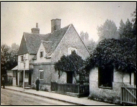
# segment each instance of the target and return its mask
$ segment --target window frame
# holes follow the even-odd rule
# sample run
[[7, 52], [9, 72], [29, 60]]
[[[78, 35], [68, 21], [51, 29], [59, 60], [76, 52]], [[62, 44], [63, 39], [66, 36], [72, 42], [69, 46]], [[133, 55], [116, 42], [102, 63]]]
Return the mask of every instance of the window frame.
[[21, 56], [21, 62], [25, 61], [24, 60], [24, 56], [22, 54]]
[[[39, 70], [39, 79], [42, 80], [44, 79], [44, 70]], [[41, 74], [43, 71], [43, 78], [41, 78]]]
[[43, 58], [44, 54], [44, 52], [42, 51], [40, 51], [40, 58]]
[[[103, 73], [106, 72], [105, 70], [104, 71], [100, 71], [102, 70], [102, 68], [98, 68], [98, 77], [99, 75], [98, 80], [98, 86], [99, 88], [108, 89], [113, 89], [113, 85], [114, 73], [114, 69], [112, 67], [111, 72], [109, 71], [111, 70], [107, 71], [108, 72], [109, 72], [110, 75], [108, 75], [108, 73], [107, 73], [106, 73], [105, 77], [103, 74], [103, 77], [100, 77], [102, 73], [103, 72]], [[108, 78], [111, 79], [111, 82], [108, 82], [112, 85], [110, 86], [104, 86], [104, 84], [107, 84], [105, 83], [101, 83], [104, 77], [104, 79], [106, 78], [106, 75], [111, 77]], [[107, 66], [105, 69], [107, 69], [108, 70]], [[107, 80], [105, 80], [103, 80], [105, 81]], [[103, 84], [103, 86], [101, 85]]]
[[77, 54], [77, 49], [72, 47], [69, 47], [68, 50], [68, 55], [72, 54], [72, 53], [74, 50]]

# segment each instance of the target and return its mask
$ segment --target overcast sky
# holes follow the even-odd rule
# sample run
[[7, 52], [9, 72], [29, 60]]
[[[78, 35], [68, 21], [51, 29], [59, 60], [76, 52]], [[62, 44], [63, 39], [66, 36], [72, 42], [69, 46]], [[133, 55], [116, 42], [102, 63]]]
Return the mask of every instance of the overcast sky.
[[109, 19], [115, 22], [116, 26], [119, 27], [119, 23], [121, 19], [125, 22], [127, 18], [132, 19], [131, 14], [135, 10], [136, 6], [136, 2], [2, 2], [1, 5], [1, 43], [7, 43], [5, 44], [10, 45], [13, 43], [20, 45], [21, 39], [24, 31], [25, 32], [31, 32], [31, 28], [36, 26], [36, 21], [39, 25], [40, 31], [41, 34], [45, 34], [51, 32], [51, 19], [58, 18], [62, 19], [61, 20], [61, 27], [64, 27], [72, 23], [80, 35], [81, 30], [82, 31], [86, 32], [89, 34], [90, 38], [93, 38], [96, 42], [98, 39], [97, 30], [97, 26], [103, 25], [102, 24], [106, 21], [104, 20]]

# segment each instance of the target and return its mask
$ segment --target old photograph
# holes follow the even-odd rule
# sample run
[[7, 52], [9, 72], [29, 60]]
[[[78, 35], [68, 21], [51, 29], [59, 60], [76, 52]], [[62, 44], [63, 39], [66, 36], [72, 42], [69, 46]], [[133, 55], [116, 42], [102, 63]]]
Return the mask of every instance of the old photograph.
[[137, 105], [136, 88], [136, 34], [136, 2], [69, 2], [16, 2], [3, 2], [1, 4], [1, 105], [78, 105], [95, 105], [102, 106], [107, 105], [112, 106], [120, 105], [118, 106], [128, 105], [132, 106]]

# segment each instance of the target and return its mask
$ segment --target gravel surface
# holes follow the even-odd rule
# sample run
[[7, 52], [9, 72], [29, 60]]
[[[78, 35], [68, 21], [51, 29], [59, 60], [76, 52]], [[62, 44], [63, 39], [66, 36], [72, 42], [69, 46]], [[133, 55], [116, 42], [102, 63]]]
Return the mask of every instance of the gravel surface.
[[39, 96], [31, 95], [15, 91], [8, 90], [4, 89], [1, 88], [1, 105], [75, 105], [73, 104], [72, 104], [64, 102], [59, 101], [46, 98], [40, 97]]

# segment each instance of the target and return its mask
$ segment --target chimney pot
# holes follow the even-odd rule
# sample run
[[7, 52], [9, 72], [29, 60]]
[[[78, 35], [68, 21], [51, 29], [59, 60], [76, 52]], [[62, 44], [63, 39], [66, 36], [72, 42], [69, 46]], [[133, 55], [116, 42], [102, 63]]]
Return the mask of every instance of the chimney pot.
[[36, 28], [38, 28], [38, 23], [36, 23]]
[[38, 34], [40, 33], [40, 29], [38, 27], [38, 23], [36, 23], [36, 28], [32, 28], [31, 31], [31, 33]]

